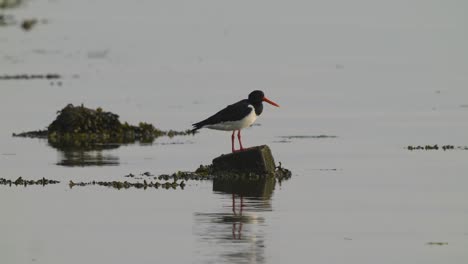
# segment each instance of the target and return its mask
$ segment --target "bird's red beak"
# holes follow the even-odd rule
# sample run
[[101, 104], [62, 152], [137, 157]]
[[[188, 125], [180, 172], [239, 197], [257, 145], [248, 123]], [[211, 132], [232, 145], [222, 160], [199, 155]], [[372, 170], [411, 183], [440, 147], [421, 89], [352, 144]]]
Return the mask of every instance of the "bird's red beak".
[[264, 101], [268, 103], [277, 107], [280, 107], [278, 104], [272, 101], [265, 97], [263, 97], [262, 101]]

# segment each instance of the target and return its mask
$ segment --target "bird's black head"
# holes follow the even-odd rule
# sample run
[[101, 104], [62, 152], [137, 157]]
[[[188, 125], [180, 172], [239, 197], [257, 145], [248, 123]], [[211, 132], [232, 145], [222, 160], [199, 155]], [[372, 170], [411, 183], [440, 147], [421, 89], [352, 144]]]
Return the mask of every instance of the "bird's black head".
[[249, 102], [253, 104], [257, 104], [262, 102], [264, 97], [265, 97], [263, 92], [259, 90], [254, 90], [256, 91], [251, 92], [248, 97]]
[[262, 102], [266, 102], [277, 107], [279, 107], [279, 105], [265, 97], [263, 92], [259, 90], [255, 90], [249, 94], [248, 100], [250, 104], [254, 106], [257, 117], [258, 116], [262, 113], [263, 109], [263, 105]]
[[277, 107], [279, 107], [279, 105], [265, 97], [263, 92], [259, 90], [255, 90], [249, 94], [248, 101], [253, 105], [261, 105], [262, 102], [266, 102]]

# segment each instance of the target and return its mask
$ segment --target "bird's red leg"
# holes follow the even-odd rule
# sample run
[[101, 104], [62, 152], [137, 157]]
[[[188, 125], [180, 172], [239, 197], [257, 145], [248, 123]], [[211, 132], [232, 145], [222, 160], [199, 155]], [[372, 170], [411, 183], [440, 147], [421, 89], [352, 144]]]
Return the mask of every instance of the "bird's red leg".
[[234, 215], [236, 215], [235, 206], [235, 195], [233, 192], [232, 197], [232, 210]]
[[234, 142], [235, 134], [234, 136], [235, 131], [235, 129], [232, 133], [231, 140], [232, 138], [232, 152], [235, 152], [234, 146]]
[[[238, 237], [237, 239], [241, 240], [242, 229], [242, 225], [243, 225], [242, 221], [240, 221], [239, 226], [238, 233]], [[243, 197], [242, 195], [240, 196], [241, 202], [239, 215], [242, 216], [244, 204], [243, 203]]]
[[240, 147], [240, 150], [244, 150], [243, 145], [242, 147], [241, 136], [241, 130], [238, 130], [238, 134], [237, 135]]

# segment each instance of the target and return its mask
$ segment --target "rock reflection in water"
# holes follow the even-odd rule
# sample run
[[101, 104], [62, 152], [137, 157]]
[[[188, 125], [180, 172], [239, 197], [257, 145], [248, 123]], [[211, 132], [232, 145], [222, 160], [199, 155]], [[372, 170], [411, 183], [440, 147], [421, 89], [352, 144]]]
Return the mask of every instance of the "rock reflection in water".
[[69, 166], [71, 167], [76, 166], [100, 166], [119, 165], [119, 157], [114, 155], [108, 154], [102, 151], [92, 151], [76, 150], [70, 151], [60, 152], [60, 156], [59, 161], [56, 165]]
[[275, 185], [275, 179], [271, 177], [259, 180], [239, 180], [215, 179], [213, 182], [213, 191], [220, 195], [220, 199], [223, 203], [216, 212], [195, 214], [195, 226], [194, 230], [198, 238], [200, 247], [196, 255], [203, 257], [204, 263], [208, 258], [210, 263], [265, 263], [265, 215], [270, 211], [272, 211], [271, 198]]
[[119, 147], [119, 144], [106, 144], [81, 147], [66, 145], [51, 144], [50, 141], [48, 145], [58, 150], [58, 160], [57, 165], [73, 167], [76, 166], [112, 166], [119, 165], [119, 157], [111, 154], [109, 150], [115, 149]]

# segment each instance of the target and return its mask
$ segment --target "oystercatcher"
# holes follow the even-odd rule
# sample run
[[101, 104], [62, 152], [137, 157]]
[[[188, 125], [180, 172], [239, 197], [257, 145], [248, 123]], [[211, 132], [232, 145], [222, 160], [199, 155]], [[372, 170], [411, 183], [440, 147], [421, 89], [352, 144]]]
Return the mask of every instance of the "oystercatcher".
[[210, 117], [204, 120], [194, 124], [192, 132], [202, 128], [207, 128], [228, 131], [233, 131], [231, 136], [232, 146], [232, 152], [236, 152], [234, 145], [235, 131], [238, 130], [237, 136], [240, 148], [238, 151], [244, 150], [241, 140], [241, 129], [251, 126], [262, 112], [263, 110], [263, 106], [262, 102], [266, 102], [279, 108], [279, 105], [265, 97], [263, 92], [259, 90], [255, 90], [249, 94], [248, 98], [228, 106]]

